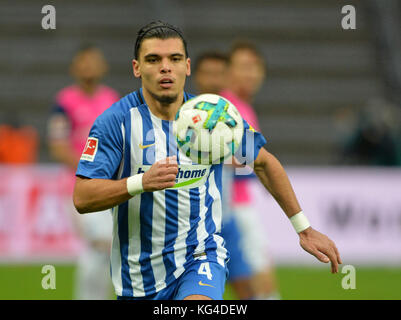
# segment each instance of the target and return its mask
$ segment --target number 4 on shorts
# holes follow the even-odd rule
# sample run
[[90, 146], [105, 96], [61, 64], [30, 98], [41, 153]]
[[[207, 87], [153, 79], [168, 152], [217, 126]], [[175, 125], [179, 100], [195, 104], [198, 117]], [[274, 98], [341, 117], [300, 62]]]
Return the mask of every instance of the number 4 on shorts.
[[212, 274], [210, 268], [209, 262], [203, 262], [205, 263], [201, 263], [200, 268], [199, 266], [198, 274], [202, 275], [206, 275], [208, 279], [208, 280], [212, 280]]

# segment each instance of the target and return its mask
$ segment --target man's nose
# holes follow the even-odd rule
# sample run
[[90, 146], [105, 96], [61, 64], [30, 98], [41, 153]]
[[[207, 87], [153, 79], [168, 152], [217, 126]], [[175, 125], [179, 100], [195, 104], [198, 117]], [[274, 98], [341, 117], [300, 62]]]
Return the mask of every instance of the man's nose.
[[171, 67], [170, 62], [168, 59], [163, 59], [162, 61], [161, 68], [161, 72], [164, 73], [169, 72], [171, 71]]

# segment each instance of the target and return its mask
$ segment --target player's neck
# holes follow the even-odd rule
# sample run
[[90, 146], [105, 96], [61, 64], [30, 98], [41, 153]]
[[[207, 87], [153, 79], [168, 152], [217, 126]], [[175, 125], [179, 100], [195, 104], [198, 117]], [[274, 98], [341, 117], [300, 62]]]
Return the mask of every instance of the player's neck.
[[83, 92], [88, 95], [93, 95], [95, 92], [98, 86], [98, 83], [89, 82], [81, 81], [83, 82], [79, 82], [78, 85]]
[[242, 90], [236, 88], [232, 88], [231, 91], [240, 99], [245, 102], [249, 104], [251, 104], [252, 99], [251, 95], [247, 94], [247, 93], [242, 91]]
[[168, 121], [174, 120], [177, 112], [180, 107], [183, 103], [183, 92], [180, 93], [177, 98], [173, 103], [167, 104], [163, 104], [152, 96], [148, 91], [143, 89], [142, 91], [144, 99], [152, 114], [158, 118], [164, 120], [170, 120]]

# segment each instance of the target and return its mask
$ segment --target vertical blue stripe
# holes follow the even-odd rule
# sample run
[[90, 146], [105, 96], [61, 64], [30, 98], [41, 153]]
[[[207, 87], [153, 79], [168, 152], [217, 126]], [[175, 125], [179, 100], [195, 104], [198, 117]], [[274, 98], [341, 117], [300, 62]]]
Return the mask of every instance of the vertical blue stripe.
[[166, 136], [166, 153], [167, 157], [170, 156], [170, 149], [171, 151], [170, 144], [171, 144], [170, 137], [171, 136], [169, 131], [170, 129], [169, 125], [169, 121], [167, 120], [162, 120], [162, 129]]
[[209, 176], [205, 184], [206, 188], [205, 205], [208, 209], [205, 216], [205, 229], [209, 235], [205, 242], [205, 247], [207, 250], [207, 257], [213, 261], [217, 261], [217, 252], [216, 254], [217, 244], [213, 239], [213, 235], [216, 230], [215, 222], [214, 224], [212, 213], [213, 213], [212, 205], [214, 200], [213, 199], [209, 192], [210, 185], [209, 180], [211, 175], [215, 170], [216, 165], [212, 165], [210, 171]]
[[143, 104], [144, 103], [141, 103], [139, 95], [139, 90], [137, 90], [128, 95], [128, 99], [130, 100], [130, 104], [133, 106], [139, 106]]
[[147, 144], [152, 146], [143, 149], [143, 158], [142, 160], [144, 165], [152, 165], [155, 161], [156, 149], [154, 144], [155, 142], [155, 133], [149, 109], [145, 104], [137, 108], [140, 113], [142, 118], [143, 132], [143, 139], [142, 144], [146, 146]]
[[[213, 166], [215, 174], [215, 181], [217, 188], [219, 192], [221, 204], [221, 211], [223, 211], [223, 205], [222, 201], [223, 193], [222, 187], [223, 189], [222, 180], [223, 168], [223, 164], [222, 164], [213, 165]], [[220, 224], [220, 231], [217, 233], [216, 231], [216, 234], [221, 236], [221, 230], [222, 226]], [[225, 241], [223, 236], [223, 246], [225, 246]], [[221, 212], [221, 216], [223, 213], [224, 212]], [[216, 229], [217, 230], [217, 226]]]
[[186, 257], [186, 262], [184, 268], [188, 263], [192, 261], [193, 257], [192, 255], [195, 249], [199, 243], [197, 239], [197, 230], [200, 219], [200, 197], [199, 188], [193, 188], [189, 190], [190, 200], [190, 230], [188, 231], [188, 235], [186, 239], [187, 250]]
[[[148, 295], [155, 292], [155, 281], [150, 256], [152, 252], [152, 231], [153, 209], [153, 192], [145, 192], [141, 194], [140, 213], [140, 227], [141, 249], [139, 260], [142, 275], [145, 294]], [[145, 105], [137, 108], [142, 117], [143, 133], [143, 138], [142, 145], [155, 144], [154, 134], [154, 130], [150, 114], [148, 107]], [[151, 160], [155, 158], [155, 146], [154, 146], [143, 149], [143, 157], [142, 161], [144, 165], [151, 165], [154, 161]]]
[[166, 152], [167, 156], [177, 156], [177, 160], [178, 158], [178, 145], [176, 141], [175, 137], [173, 133], [173, 121], [162, 120], [162, 129], [166, 136], [166, 146], [167, 150]]
[[222, 176], [223, 164], [217, 164], [212, 166], [213, 170], [214, 168], [215, 176], [215, 182], [220, 195], [220, 199], [222, 199], [222, 187], [223, 189], [222, 182]]
[[[120, 246], [121, 264], [121, 271], [122, 285], [123, 289], [122, 294], [124, 296], [133, 296], [133, 289], [130, 274], [128, 260], [128, 248], [129, 244], [128, 227], [128, 200], [118, 206], [118, 234]], [[122, 177], [127, 177], [131, 175], [131, 166], [130, 161], [131, 151], [131, 118], [127, 117], [124, 124], [125, 126], [124, 165], [123, 170]]]
[[[176, 141], [176, 137], [173, 137], [173, 138], [175, 146], [176, 144], [176, 153], [171, 155], [176, 155], [177, 157], [177, 162], [180, 163], [179, 154], [179, 150], [178, 145]], [[190, 99], [190, 95], [188, 95], [184, 90], [184, 103]], [[173, 126], [173, 121], [171, 121], [170, 126], [170, 132], [172, 136], [173, 136], [173, 129], [172, 124]]]
[[141, 105], [145, 104], [145, 101], [143, 97], [142, 88], [140, 88], [140, 89], [136, 91], [136, 96], [139, 102], [139, 105]]
[[[178, 234], [178, 190], [165, 190], [166, 219], [165, 224], [165, 247], [162, 252], [163, 254], [163, 260], [166, 270], [166, 282], [169, 283], [174, 279], [174, 271], [176, 270], [176, 266], [174, 254], [174, 248], [175, 240]], [[162, 129], [166, 136], [166, 142], [167, 156], [175, 155], [177, 147], [173, 134], [171, 134], [171, 128], [172, 122], [166, 120], [162, 120]]]
[[[190, 202], [190, 230], [188, 231], [188, 235], [186, 239], [187, 250], [186, 255], [186, 261], [183, 267], [185, 267], [192, 261], [193, 257], [193, 253], [195, 249], [199, 243], [197, 237], [197, 229], [199, 224], [200, 218], [200, 195], [199, 188], [193, 188], [189, 190]], [[185, 92], [184, 93], [184, 103], [193, 97]], [[178, 155], [179, 153], [177, 149], [177, 159], [179, 162]]]

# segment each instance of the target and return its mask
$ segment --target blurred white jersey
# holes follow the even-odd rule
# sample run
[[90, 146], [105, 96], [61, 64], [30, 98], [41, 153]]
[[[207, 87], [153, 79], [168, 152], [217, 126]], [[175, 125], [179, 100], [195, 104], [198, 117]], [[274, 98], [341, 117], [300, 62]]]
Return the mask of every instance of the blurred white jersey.
[[[78, 260], [76, 275], [76, 289], [75, 298], [79, 300], [104, 300], [110, 298], [112, 287], [112, 283], [110, 277], [110, 250], [112, 238], [112, 230], [113, 224], [112, 220], [111, 209], [99, 212], [91, 213], [77, 216], [78, 221], [83, 238], [85, 241], [85, 247]], [[95, 246], [94, 242], [102, 242], [101, 246]]]
[[112, 235], [113, 223], [112, 219], [111, 210], [106, 210], [104, 211], [96, 212], [88, 214], [84, 214], [79, 216], [79, 222], [83, 231], [85, 239], [90, 240], [107, 240], [112, 241]]

